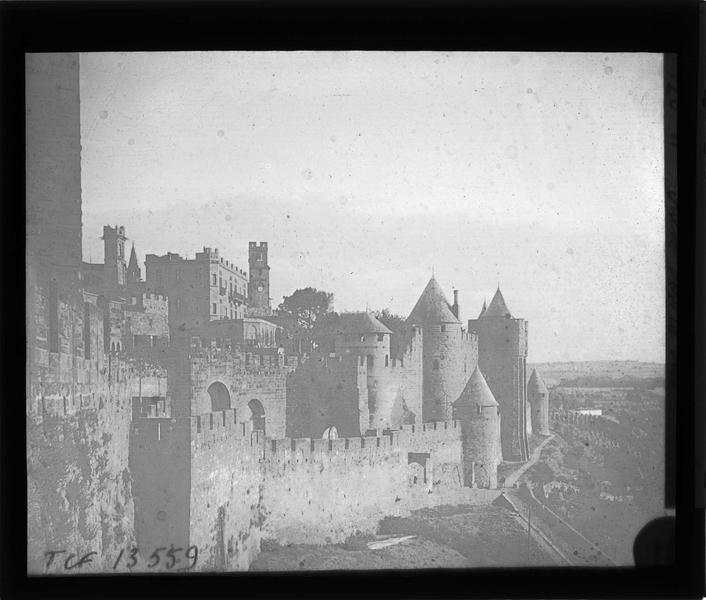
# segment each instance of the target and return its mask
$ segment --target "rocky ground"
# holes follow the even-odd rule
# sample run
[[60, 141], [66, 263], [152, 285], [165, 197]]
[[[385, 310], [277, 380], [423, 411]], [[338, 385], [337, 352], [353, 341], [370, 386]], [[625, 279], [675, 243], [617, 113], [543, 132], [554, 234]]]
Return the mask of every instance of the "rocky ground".
[[[533, 538], [528, 547], [526, 526], [508, 509], [495, 505], [428, 508], [416, 511], [406, 518], [389, 518], [382, 521], [377, 536], [354, 538], [343, 544], [324, 546], [295, 545], [284, 547], [266, 544], [265, 549], [251, 566], [252, 571], [403, 569], [534, 566], [556, 566], [556, 560]], [[393, 541], [406, 536], [415, 536], [382, 548], [372, 549], [368, 545], [380, 541]]]

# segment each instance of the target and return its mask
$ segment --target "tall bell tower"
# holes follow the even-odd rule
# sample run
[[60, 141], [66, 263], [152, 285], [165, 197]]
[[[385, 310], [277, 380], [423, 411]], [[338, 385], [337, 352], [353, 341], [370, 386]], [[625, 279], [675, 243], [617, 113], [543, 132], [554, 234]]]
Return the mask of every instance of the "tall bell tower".
[[106, 286], [113, 289], [121, 287], [126, 284], [126, 277], [127, 267], [125, 253], [125, 244], [126, 238], [124, 226], [119, 226], [111, 227], [107, 225], [103, 227], [104, 253], [105, 275], [105, 282]]
[[249, 242], [249, 273], [248, 296], [248, 312], [254, 316], [258, 314], [267, 314], [271, 313], [270, 299], [270, 285], [269, 274], [270, 268], [268, 264], [268, 247], [267, 242], [260, 242], [259, 246], [256, 242]]

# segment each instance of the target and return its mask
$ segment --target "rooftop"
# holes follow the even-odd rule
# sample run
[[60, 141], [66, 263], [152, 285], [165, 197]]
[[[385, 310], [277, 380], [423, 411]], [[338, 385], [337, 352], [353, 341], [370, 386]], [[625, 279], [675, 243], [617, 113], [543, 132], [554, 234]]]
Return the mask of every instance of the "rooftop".
[[476, 367], [459, 398], [455, 403], [462, 404], [470, 404], [484, 407], [489, 406], [499, 406], [491, 391], [485, 379], [480, 370]]
[[413, 308], [407, 320], [415, 324], [438, 323], [460, 323], [459, 319], [454, 315], [441, 287], [433, 275]]
[[513, 318], [506, 304], [499, 287], [498, 287], [489, 306], [487, 308], [482, 314], [483, 318], [492, 317], [498, 317]]
[[547, 394], [548, 392], [547, 388], [537, 369], [533, 369], [529, 380], [527, 386], [527, 391], [528, 393], [532, 392], [538, 394]]
[[392, 331], [379, 321], [375, 316], [368, 312], [355, 312], [351, 313], [341, 313], [338, 317], [331, 325], [332, 331], [338, 334], [345, 333], [355, 333], [359, 334], [370, 333], [379, 333], [392, 334]]

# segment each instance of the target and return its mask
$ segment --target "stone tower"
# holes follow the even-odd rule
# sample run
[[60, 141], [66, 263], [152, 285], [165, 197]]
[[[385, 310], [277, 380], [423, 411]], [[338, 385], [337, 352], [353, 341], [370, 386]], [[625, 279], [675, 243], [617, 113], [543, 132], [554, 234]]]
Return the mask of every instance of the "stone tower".
[[[420, 325], [423, 331], [423, 422], [452, 420], [453, 403], [457, 400], [477, 363], [477, 339], [465, 332], [460, 321], [453, 311], [436, 279], [432, 276], [407, 320], [407, 325]], [[456, 296], [456, 308], [458, 304]]]
[[271, 312], [270, 301], [270, 279], [269, 274], [270, 268], [268, 264], [268, 247], [267, 242], [261, 242], [259, 245], [255, 242], [249, 242], [249, 273], [248, 296], [248, 307], [256, 314], [260, 313], [262, 314]]
[[538, 371], [534, 369], [530, 377], [527, 387], [527, 394], [530, 405], [531, 405], [533, 434], [549, 435], [548, 406], [549, 394], [545, 384]]
[[497, 476], [498, 466], [502, 459], [499, 450], [500, 428], [500, 413], [499, 406], [480, 370], [476, 367], [461, 395], [454, 405], [454, 418], [460, 421], [462, 432], [464, 486], [497, 489]]
[[391, 363], [390, 354], [390, 344], [392, 332], [372, 314], [368, 312], [344, 313], [339, 316], [333, 329], [334, 345], [322, 350], [329, 349], [344, 356], [350, 355], [355, 356], [360, 366], [366, 366], [369, 410], [369, 428], [384, 428], [393, 425], [389, 422], [390, 402], [395, 398], [389, 398], [386, 392], [386, 384]]
[[501, 417], [501, 442], [503, 459], [510, 461], [526, 461], [529, 456], [529, 449], [527, 431], [526, 367], [527, 345], [527, 321], [512, 316], [498, 287], [492, 301], [477, 319], [468, 321], [468, 330], [478, 335], [478, 365], [484, 375], [489, 387], [500, 406]]
[[127, 281], [126, 275], [127, 269], [125, 257], [125, 243], [126, 239], [124, 226], [119, 226], [111, 227], [106, 225], [103, 229], [105, 277], [105, 283], [108, 288], [116, 288], [124, 286]]
[[131, 251], [129, 262], [127, 268], [126, 279], [128, 284], [136, 283], [141, 281], [141, 270], [138, 263], [134, 246], [133, 243]]
[[79, 53], [29, 53], [25, 55], [26, 133], [26, 251], [28, 260], [38, 260], [52, 268], [56, 274], [61, 271], [75, 278], [82, 264], [82, 247], [81, 230], [82, 224], [80, 138]]

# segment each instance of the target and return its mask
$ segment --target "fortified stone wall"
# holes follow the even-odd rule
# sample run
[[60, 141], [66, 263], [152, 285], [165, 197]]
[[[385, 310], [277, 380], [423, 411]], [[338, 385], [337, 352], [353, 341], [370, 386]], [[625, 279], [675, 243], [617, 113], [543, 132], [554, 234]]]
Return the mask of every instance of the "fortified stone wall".
[[335, 426], [340, 436], [357, 436], [366, 431], [369, 423], [368, 412], [367, 368], [355, 356], [325, 355], [315, 355], [300, 362], [299, 366], [287, 377], [287, 422], [286, 433], [287, 437], [321, 437], [325, 429], [331, 425]]
[[265, 513], [263, 538], [277, 540], [279, 544], [298, 543], [338, 543], [357, 532], [372, 533], [385, 515], [399, 514], [407, 483], [406, 453], [400, 448], [398, 435], [384, 435], [379, 437], [343, 438], [332, 440], [291, 439], [269, 440], [265, 465], [263, 502]]
[[370, 428], [388, 428], [399, 429], [401, 425], [421, 422], [422, 414], [423, 382], [423, 338], [421, 328], [413, 327], [395, 345], [398, 350], [397, 355], [393, 357], [389, 366], [378, 369], [373, 377], [374, 392], [370, 404]]
[[429, 489], [433, 494], [442, 495], [450, 489], [458, 488], [463, 485], [463, 454], [461, 425], [457, 420], [451, 421], [431, 422], [415, 425], [404, 425], [400, 433], [402, 446], [409, 452], [417, 454], [429, 454], [426, 466], [425, 474]]
[[[138, 544], [147, 548], [198, 545], [199, 558], [197, 570], [245, 570], [259, 552], [261, 537], [282, 543], [338, 543], [358, 532], [373, 533], [383, 516], [407, 514], [410, 509], [448, 502], [450, 492], [460, 491], [460, 426], [457, 422], [428, 424], [373, 436], [333, 439], [266, 439], [252, 428], [252, 422], [237, 422], [235, 412], [231, 409], [186, 418], [168, 419], [144, 418], [136, 420], [133, 430], [132, 456], [135, 464], [135, 508]], [[418, 470], [418, 462], [410, 464], [411, 448], [429, 456], [428, 477], [415, 483], [410, 475]], [[189, 523], [180, 529], [178, 523]]]
[[229, 344], [219, 346], [218, 340], [205, 340], [195, 337], [187, 342], [186, 338], [174, 340], [169, 353], [169, 388], [173, 403], [175, 416], [183, 417], [201, 414], [224, 407], [215, 405], [209, 390], [213, 384], [223, 384], [228, 391], [227, 407], [234, 408], [239, 421], [251, 418], [250, 403], [254, 400], [260, 403], [264, 410], [267, 436], [284, 438], [286, 413], [286, 378], [294, 367], [275, 348], [255, 349], [243, 351]]
[[260, 533], [264, 516], [262, 509], [262, 481], [261, 464], [264, 448], [264, 438], [259, 431], [253, 431], [251, 421], [237, 422], [235, 412], [231, 409], [191, 418], [192, 444], [191, 450], [190, 543], [197, 545], [200, 554], [198, 570], [246, 570], [260, 551]]
[[27, 445], [28, 493], [28, 570], [33, 573], [44, 573], [45, 552], [65, 549], [98, 553], [85, 569], [97, 571], [110, 568], [119, 549], [134, 541], [133, 501], [128, 456], [132, 398], [144, 394], [158, 396], [166, 390], [166, 377], [160, 365], [153, 365], [147, 370], [125, 357], [103, 355], [103, 312], [95, 305], [84, 301], [77, 280], [45, 269], [37, 264], [29, 264], [27, 271], [28, 345]]

